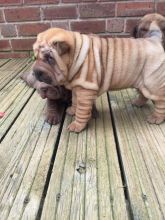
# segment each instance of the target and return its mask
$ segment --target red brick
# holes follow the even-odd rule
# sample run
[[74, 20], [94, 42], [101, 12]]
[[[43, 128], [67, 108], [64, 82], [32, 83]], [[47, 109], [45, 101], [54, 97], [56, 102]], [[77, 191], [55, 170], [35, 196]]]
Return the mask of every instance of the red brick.
[[71, 30], [76, 31], [78, 31], [82, 33], [98, 33], [105, 32], [105, 21], [101, 20], [101, 21], [96, 20], [98, 21], [89, 21], [85, 20], [87, 21], [72, 21], [71, 24]]
[[117, 33], [125, 31], [124, 30], [124, 20], [122, 19], [114, 18], [116, 19], [111, 19], [107, 20], [107, 26], [106, 31], [113, 33]]
[[59, 0], [24, 0], [24, 4], [26, 4], [31, 5], [29, 4], [33, 5], [31, 4], [38, 4], [36, 5], [43, 4], [49, 4], [54, 3], [52, 4], [59, 3]]
[[55, 21], [53, 22], [52, 23], [52, 27], [56, 27], [61, 28], [68, 30], [69, 30], [69, 22], [67, 21]]
[[2, 10], [0, 10], [0, 21], [1, 23], [4, 22], [4, 19]]
[[43, 8], [44, 15], [44, 19], [52, 20], [53, 19], [60, 19], [75, 18], [77, 17], [76, 6], [58, 6], [54, 7], [48, 7], [44, 9]]
[[0, 40], [0, 51], [7, 51], [11, 50], [11, 48], [9, 40]]
[[157, 3], [157, 12], [163, 15], [165, 15], [165, 2], [159, 2], [161, 3]]
[[23, 8], [19, 8], [7, 9], [4, 10], [5, 12], [6, 21], [11, 22], [11, 21], [15, 21], [19, 22], [20, 21], [27, 21], [40, 20], [40, 12], [39, 8], [27, 7]]
[[0, 24], [1, 33], [3, 37], [15, 37], [17, 35], [15, 25], [11, 24], [2, 24], [1, 26]]
[[80, 0], [62, 0], [62, 3], [79, 3], [83, 1]]
[[35, 42], [36, 38], [32, 39], [13, 39], [11, 40], [12, 48], [12, 49], [16, 51], [25, 50], [32, 50], [33, 43]]
[[140, 19], [128, 19], [126, 22], [126, 27], [125, 32], [130, 33], [132, 32], [134, 28], [137, 24], [139, 20]]
[[98, 0], [82, 0], [82, 2], [96, 2]]
[[75, 3], [88, 2], [96, 2], [98, 0], [62, 0], [62, 3]]
[[148, 13], [150, 13], [154, 12], [154, 3], [150, 2], [129, 2], [125, 3], [118, 3], [117, 6], [117, 16], [142, 16]]
[[79, 5], [79, 10], [81, 19], [82, 18], [90, 18], [90, 17], [92, 18], [97, 17], [95, 18], [107, 17], [111, 17], [115, 16], [115, 4], [113, 3], [103, 3], [97, 4], [99, 3], [92, 3], [94, 4], [89, 4]]
[[[99, 2], [115, 2], [126, 1], [124, 2], [128, 1], [126, 2], [131, 1], [137, 1], [135, 0], [96, 0]], [[141, 1], [152, 1], [153, 2], [155, 0], [138, 0]]]
[[25, 52], [24, 51], [22, 52], [13, 52], [9, 51], [11, 52], [0, 52], [0, 59], [15, 58], [24, 58], [29, 57], [29, 51]]
[[44, 31], [49, 28], [50, 28], [50, 23], [26, 23], [22, 24], [18, 24], [17, 26], [18, 30], [18, 35], [21, 36], [35, 36], [39, 33]]
[[4, 6], [13, 5], [18, 5], [22, 4], [22, 0], [0, 0], [0, 6]]

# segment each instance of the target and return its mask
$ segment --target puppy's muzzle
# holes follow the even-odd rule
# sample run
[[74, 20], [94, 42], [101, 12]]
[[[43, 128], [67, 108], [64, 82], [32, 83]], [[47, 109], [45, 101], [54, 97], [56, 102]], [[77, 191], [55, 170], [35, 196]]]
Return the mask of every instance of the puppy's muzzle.
[[146, 35], [146, 37], [156, 37], [160, 39], [162, 39], [163, 36], [161, 31], [159, 30], [152, 30], [148, 31], [148, 33]]
[[40, 60], [38, 61], [36, 61], [33, 67], [33, 72], [35, 76], [38, 81], [43, 82], [49, 84], [53, 83], [52, 82], [51, 74], [52, 76], [53, 74], [52, 70], [50, 66], [50, 65]]

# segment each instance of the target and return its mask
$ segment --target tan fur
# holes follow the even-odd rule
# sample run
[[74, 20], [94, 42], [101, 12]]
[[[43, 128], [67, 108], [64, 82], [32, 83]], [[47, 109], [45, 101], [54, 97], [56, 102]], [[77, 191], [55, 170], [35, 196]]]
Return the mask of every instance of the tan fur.
[[146, 15], [142, 18], [140, 20], [133, 30], [133, 36], [136, 38], [144, 38], [152, 36], [160, 33], [161, 35], [162, 40], [162, 44], [165, 50], [165, 17], [160, 14], [156, 13], [151, 13], [153, 14], [148, 14]]
[[[141, 18], [137, 25], [134, 28], [132, 33], [135, 38], [144, 38], [154, 36], [160, 37], [161, 39], [162, 45], [164, 48], [165, 50], [165, 17], [160, 14], [156, 13], [151, 13], [153, 14], [148, 14]], [[142, 107], [140, 106], [144, 105], [147, 100], [142, 94], [143, 93], [139, 92], [139, 97], [135, 100], [133, 102], [134, 105]]]
[[[112, 39], [110, 38], [105, 40], [95, 36], [82, 35], [76, 32], [66, 31], [62, 29], [54, 28], [46, 31], [40, 35], [35, 44], [34, 49], [35, 54], [37, 54], [37, 59], [44, 59], [43, 52], [47, 51], [53, 57], [55, 61], [54, 65], [50, 65], [52, 69], [51, 74], [53, 73], [54, 81], [53, 80], [54, 85], [63, 85], [72, 91], [72, 100], [74, 104], [68, 111], [71, 115], [75, 114], [75, 121], [69, 125], [69, 130], [72, 131], [79, 132], [84, 129], [88, 121], [91, 117], [91, 113], [92, 105], [96, 98], [103, 93], [109, 90], [114, 90], [128, 88], [136, 88], [148, 99], [155, 101], [155, 111], [148, 121], [152, 123], [161, 123], [165, 118], [165, 54], [159, 38], [154, 37], [143, 39], [124, 39], [120, 38]], [[69, 57], [69, 63], [66, 63], [64, 56], [60, 56], [55, 46], [58, 41], [63, 42], [69, 45], [70, 49], [64, 55]], [[41, 51], [40, 44], [42, 44], [42, 49]], [[79, 77], [76, 77], [78, 73]]]

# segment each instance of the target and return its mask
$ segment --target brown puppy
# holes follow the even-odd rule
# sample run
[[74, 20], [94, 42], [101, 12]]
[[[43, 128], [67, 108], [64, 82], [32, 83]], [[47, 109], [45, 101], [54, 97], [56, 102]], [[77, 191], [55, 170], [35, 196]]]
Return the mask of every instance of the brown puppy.
[[165, 50], [165, 17], [159, 14], [155, 13], [152, 14], [148, 14], [143, 17], [135, 27], [133, 31], [133, 36], [136, 38], [143, 38], [150, 37], [157, 34], [158, 36], [161, 32], [162, 38], [162, 44]]
[[97, 97], [106, 91], [133, 87], [139, 89], [145, 98], [153, 100], [155, 104], [155, 111], [148, 119], [149, 122], [158, 124], [165, 120], [165, 54], [159, 36], [143, 39], [125, 39], [120, 38], [112, 39], [113, 38], [105, 39], [94, 36], [86, 35], [57, 28], [52, 28], [38, 35], [36, 43], [34, 45], [34, 52], [37, 59], [49, 64], [49, 69], [46, 74], [40, 74], [34, 66], [33, 70], [37, 79], [41, 81], [50, 80], [52, 85], [63, 85], [68, 89], [72, 90], [72, 106], [67, 109], [68, 114], [75, 115], [75, 120], [68, 127], [70, 131], [80, 132], [86, 125], [91, 116], [92, 104]]
[[[41, 98], [46, 99], [47, 99], [46, 120], [49, 124], [54, 124], [52, 125], [58, 124], [61, 120], [62, 115], [61, 112], [63, 111], [63, 107], [69, 104], [71, 104], [71, 92], [63, 87], [64, 86], [53, 86], [44, 82], [39, 82], [41, 81], [37, 80], [33, 73], [33, 71], [29, 71], [31, 72], [26, 72], [21, 75], [21, 77], [30, 87], [35, 88], [41, 97]], [[40, 68], [41, 68], [43, 64], [41, 61], [40, 64]], [[45, 62], [44, 65], [45, 67]]]

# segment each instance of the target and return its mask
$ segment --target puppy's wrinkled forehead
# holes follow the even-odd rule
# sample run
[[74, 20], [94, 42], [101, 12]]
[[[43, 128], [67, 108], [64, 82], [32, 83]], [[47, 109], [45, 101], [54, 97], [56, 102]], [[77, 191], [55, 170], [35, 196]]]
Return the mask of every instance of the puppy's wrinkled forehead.
[[69, 46], [73, 44], [73, 40], [70, 36], [70, 32], [59, 28], [51, 28], [47, 30], [39, 34], [38, 33], [37, 39], [33, 46], [33, 48], [34, 54], [36, 58], [40, 55], [41, 50], [45, 50], [51, 47], [57, 43], [60, 42], [64, 42]]

